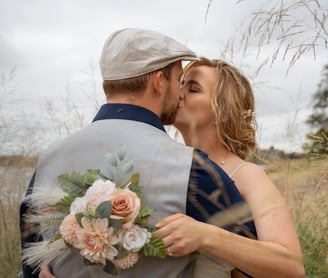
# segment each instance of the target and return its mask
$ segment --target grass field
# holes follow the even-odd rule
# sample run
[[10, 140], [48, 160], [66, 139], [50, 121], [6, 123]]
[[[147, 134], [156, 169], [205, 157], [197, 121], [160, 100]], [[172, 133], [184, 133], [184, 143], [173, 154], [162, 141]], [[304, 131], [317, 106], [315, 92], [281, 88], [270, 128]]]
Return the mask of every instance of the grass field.
[[[328, 277], [328, 170], [328, 160], [324, 157], [312, 157], [308, 159], [306, 158], [291, 160], [276, 160], [272, 162], [267, 162], [266, 170], [277, 186], [283, 193], [287, 200], [293, 214], [297, 227], [303, 250], [305, 264], [307, 273], [307, 277]], [[6, 278], [17, 277], [21, 269], [20, 262], [20, 247], [18, 217], [19, 206], [33, 171], [36, 161], [32, 158], [24, 158], [19, 157], [0, 158], [0, 223], [1, 227], [0, 232], [0, 278]]]

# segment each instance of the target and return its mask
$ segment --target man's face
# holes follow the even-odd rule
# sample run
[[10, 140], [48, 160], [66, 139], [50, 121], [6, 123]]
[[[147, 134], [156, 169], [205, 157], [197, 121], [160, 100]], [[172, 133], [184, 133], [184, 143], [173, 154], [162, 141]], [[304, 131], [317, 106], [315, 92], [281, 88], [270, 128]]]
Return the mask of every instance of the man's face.
[[180, 102], [183, 97], [183, 94], [180, 89], [180, 79], [183, 71], [182, 68], [181, 61], [175, 63], [171, 70], [171, 73], [170, 78], [167, 82], [166, 92], [165, 93], [163, 103], [161, 116], [161, 120], [164, 125], [168, 125], [172, 124], [175, 120], [178, 111], [179, 105]]

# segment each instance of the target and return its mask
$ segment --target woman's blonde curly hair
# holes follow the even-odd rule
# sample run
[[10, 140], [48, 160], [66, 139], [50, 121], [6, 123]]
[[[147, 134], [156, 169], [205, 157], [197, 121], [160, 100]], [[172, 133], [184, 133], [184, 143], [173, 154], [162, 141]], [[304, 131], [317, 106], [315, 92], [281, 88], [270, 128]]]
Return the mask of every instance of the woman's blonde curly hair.
[[213, 92], [212, 107], [215, 117], [215, 121], [217, 132], [219, 139], [226, 149], [243, 159], [247, 159], [256, 149], [256, 130], [257, 126], [255, 118], [255, 103], [253, 91], [249, 81], [240, 70], [224, 61], [220, 60], [211, 60], [202, 57], [200, 60], [189, 63], [184, 70], [184, 76], [193, 68], [200, 66], [208, 66], [217, 70], [217, 79], [215, 92]]

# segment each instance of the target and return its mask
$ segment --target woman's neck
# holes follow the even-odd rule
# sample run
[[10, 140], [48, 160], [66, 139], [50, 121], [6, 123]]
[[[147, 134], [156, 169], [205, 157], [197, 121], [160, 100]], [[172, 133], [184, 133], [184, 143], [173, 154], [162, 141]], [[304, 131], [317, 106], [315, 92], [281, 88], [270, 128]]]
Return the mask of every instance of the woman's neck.
[[212, 160], [228, 173], [230, 173], [235, 169], [236, 165], [240, 164], [242, 160], [237, 156], [231, 152], [227, 150], [221, 142], [220, 142], [215, 128], [206, 128], [208, 129], [193, 131], [192, 133], [189, 128], [189, 130], [180, 130], [181, 135], [184, 139], [186, 145], [199, 149], [205, 152], [209, 157]]
[[208, 128], [203, 130], [190, 130], [192, 129], [184, 130], [179, 130], [182, 136], [186, 145], [199, 149], [207, 153], [210, 158], [216, 161], [218, 158], [222, 158], [226, 155], [227, 151], [224, 147], [219, 141], [215, 127], [210, 129]]

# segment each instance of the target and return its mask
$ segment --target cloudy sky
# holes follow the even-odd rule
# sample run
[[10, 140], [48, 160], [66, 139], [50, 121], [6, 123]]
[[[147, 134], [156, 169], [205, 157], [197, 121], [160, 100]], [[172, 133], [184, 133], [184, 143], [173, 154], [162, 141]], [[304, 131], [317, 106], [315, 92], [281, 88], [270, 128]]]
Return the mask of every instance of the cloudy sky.
[[[213, 58], [220, 58], [229, 39], [235, 38], [235, 43], [239, 41], [252, 12], [262, 8], [271, 8], [276, 1], [262, 1], [261, 5], [255, 0], [234, 1], [230, 0], [215, 1], [201, 0], [157, 1], [135, 0], [92, 0], [0, 0], [0, 72], [7, 76], [11, 69], [15, 68], [15, 82], [18, 86], [11, 101], [2, 99], [1, 110], [4, 103], [19, 110], [37, 112], [45, 99], [55, 100], [65, 95], [68, 87], [77, 100], [81, 91], [76, 85], [84, 82], [86, 72], [90, 69], [90, 65], [95, 65], [95, 79], [97, 84], [102, 83], [97, 65], [103, 44], [110, 33], [123, 27], [137, 27], [151, 29], [167, 34], [187, 45], [199, 54]], [[255, 90], [259, 131], [258, 137], [260, 146], [281, 148], [291, 151], [299, 150], [308, 128], [303, 121], [311, 111], [310, 106], [311, 95], [315, 92], [320, 81], [323, 66], [328, 63], [327, 52], [323, 42], [319, 40], [315, 60], [312, 52], [305, 52], [287, 74], [289, 60], [292, 56], [292, 51], [283, 62], [282, 54], [278, 55], [272, 66], [267, 65], [253, 81]], [[226, 59], [238, 66], [251, 78], [263, 60], [271, 55], [277, 46], [275, 40], [263, 46], [259, 57], [256, 56], [256, 38], [249, 41], [249, 49], [247, 53], [243, 53], [242, 49], [233, 48], [233, 56], [225, 55]], [[298, 8], [289, 19], [293, 22], [312, 21], [307, 24], [310, 30], [313, 23], [308, 10]], [[297, 40], [304, 43], [315, 34], [310, 32], [303, 32], [304, 37], [297, 35]], [[102, 91], [98, 90], [102, 101]]]

